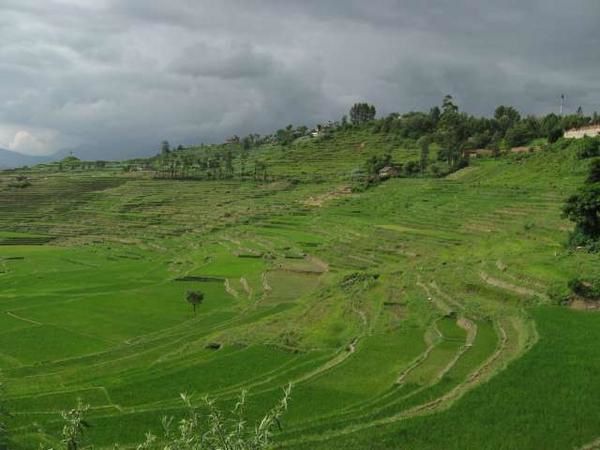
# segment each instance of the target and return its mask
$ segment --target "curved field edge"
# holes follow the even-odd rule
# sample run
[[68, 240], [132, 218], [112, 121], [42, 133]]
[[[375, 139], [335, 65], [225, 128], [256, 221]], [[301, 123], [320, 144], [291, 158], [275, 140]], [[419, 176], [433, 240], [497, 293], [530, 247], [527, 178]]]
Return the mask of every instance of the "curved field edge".
[[504, 371], [457, 401], [450, 409], [437, 414], [401, 420], [391, 424], [367, 427], [359, 432], [334, 436], [327, 440], [293, 445], [285, 448], [301, 449], [305, 448], [388, 449], [462, 449], [467, 448], [490, 449], [509, 449], [540, 448], [551, 449], [584, 448], [595, 443], [600, 429], [600, 404], [592, 393], [600, 391], [600, 378], [593, 376], [595, 363], [600, 357], [600, 348], [597, 344], [600, 334], [600, 316], [551, 307], [542, 307], [531, 311], [540, 334], [539, 341], [527, 354], [515, 361]]
[[[435, 429], [437, 418], [446, 418], [471, 397], [493, 385], [495, 396], [510, 398], [512, 385], [492, 384], [513, 371], [516, 364], [553, 342], [543, 339], [528, 353], [537, 336], [531, 313], [541, 328], [545, 319], [532, 307], [549, 302], [545, 294], [548, 283], [565, 280], [581, 270], [591, 273], [600, 269], [598, 259], [563, 249], [567, 223], [560, 218], [560, 203], [576, 184], [582, 164], [563, 154], [534, 154], [520, 161], [484, 160], [457, 179], [396, 179], [360, 195], [348, 194], [311, 208], [305, 200], [339, 189], [334, 183], [317, 184], [156, 181], [115, 175], [94, 192], [85, 174], [52, 176], [48, 186], [69, 188], [73, 209], [59, 203], [59, 210], [41, 220], [34, 204], [46, 181], [34, 180], [28, 209], [4, 208], [0, 224], [26, 223], [34, 236], [57, 236], [51, 243], [0, 248], [1, 280], [0, 305], [0, 363], [5, 366], [11, 404], [16, 408], [15, 429], [24, 448], [34, 448], [38, 424], [54, 436], [60, 427], [58, 411], [69, 407], [79, 395], [91, 404], [89, 437], [99, 446], [140, 441], [147, 430], [160, 428], [160, 416], [183, 413], [176, 394], [183, 391], [212, 395], [228, 406], [241, 388], [250, 388], [251, 417], [257, 416], [280, 395], [280, 387], [291, 380], [295, 385], [280, 445], [350, 446], [359, 438], [358, 449], [380, 444], [384, 448], [445, 448], [440, 439], [430, 446], [428, 427], [415, 428], [415, 436], [404, 440], [393, 431], [420, 421]], [[195, 316], [183, 299], [187, 289], [204, 290], [207, 299]], [[580, 373], [571, 378], [558, 376], [566, 390], [577, 391]], [[525, 370], [520, 381], [524, 393], [536, 379]], [[486, 449], [478, 433], [463, 435], [470, 448], [471, 441]], [[530, 441], [514, 439], [507, 448], [530, 448]], [[579, 436], [581, 446], [594, 441], [584, 426]], [[536, 409], [529, 420], [546, 421], [544, 409]], [[563, 326], [576, 329], [580, 324], [566, 320]], [[599, 392], [596, 385], [588, 385], [590, 394]], [[503, 448], [499, 436], [489, 441]], [[559, 431], [563, 424], [547, 421]], [[381, 440], [374, 430], [385, 430]]]

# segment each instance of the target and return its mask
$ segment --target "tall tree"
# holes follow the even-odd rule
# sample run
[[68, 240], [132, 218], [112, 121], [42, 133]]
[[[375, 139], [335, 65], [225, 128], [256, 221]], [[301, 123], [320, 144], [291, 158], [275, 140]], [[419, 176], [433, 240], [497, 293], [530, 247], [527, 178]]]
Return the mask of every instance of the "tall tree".
[[452, 96], [448, 95], [443, 99], [442, 110], [436, 136], [441, 147], [441, 155], [448, 163], [451, 167], [458, 167], [464, 156], [463, 151], [469, 135], [466, 115], [460, 113], [457, 105], [455, 105]]
[[563, 209], [563, 215], [575, 223], [576, 227], [575, 234], [579, 233], [584, 237], [590, 240], [598, 240], [600, 237], [600, 183], [590, 183], [583, 187], [574, 195], [568, 199]]
[[438, 123], [440, 118], [441, 114], [440, 108], [438, 106], [434, 106], [434, 107], [430, 109], [430, 113], [429, 114], [434, 126], [437, 126]]
[[509, 129], [513, 127], [520, 122], [521, 118], [520, 114], [514, 107], [501, 105], [496, 108], [494, 115], [495, 122], [498, 129], [503, 137]]
[[192, 305], [194, 314], [196, 313], [196, 307], [202, 303], [204, 299], [204, 295], [202, 292], [198, 291], [188, 291], [186, 294], [186, 301]]
[[352, 106], [349, 114], [351, 123], [355, 125], [360, 125], [368, 122], [374, 120], [376, 114], [376, 110], [375, 106], [367, 103], [357, 103]]
[[575, 223], [575, 230], [571, 237], [571, 241], [572, 245], [585, 245], [591, 248], [599, 249], [600, 237], [600, 164], [599, 160], [595, 160], [590, 169], [585, 185], [580, 188], [577, 193], [571, 196], [567, 201], [563, 208], [563, 216], [569, 219]]

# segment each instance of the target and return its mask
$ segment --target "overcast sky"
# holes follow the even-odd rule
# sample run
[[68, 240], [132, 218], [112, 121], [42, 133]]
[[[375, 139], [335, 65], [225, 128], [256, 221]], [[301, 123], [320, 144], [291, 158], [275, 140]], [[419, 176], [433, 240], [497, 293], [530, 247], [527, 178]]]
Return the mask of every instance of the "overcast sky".
[[312, 125], [321, 121], [340, 118], [356, 100], [373, 102], [381, 114], [428, 109], [450, 92], [466, 112], [489, 115], [497, 104], [513, 104], [525, 113], [545, 113], [558, 110], [560, 93], [566, 93], [570, 109], [581, 105], [587, 113], [600, 108], [600, 0], [591, 0], [225, 0], [0, 0], [0, 147], [28, 154], [47, 154], [70, 148], [84, 158], [120, 158], [155, 153], [164, 138], [176, 145], [220, 141], [233, 134], [266, 133], [290, 123]]

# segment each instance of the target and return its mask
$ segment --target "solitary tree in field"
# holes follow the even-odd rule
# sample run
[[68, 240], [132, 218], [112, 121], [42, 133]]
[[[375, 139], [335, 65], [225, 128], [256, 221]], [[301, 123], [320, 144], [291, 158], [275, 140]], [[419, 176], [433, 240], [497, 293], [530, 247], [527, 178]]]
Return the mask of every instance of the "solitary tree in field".
[[204, 295], [202, 292], [198, 291], [188, 291], [186, 295], [186, 298], [187, 302], [191, 304], [193, 308], [194, 314], [196, 313], [196, 307], [202, 303], [204, 299]]

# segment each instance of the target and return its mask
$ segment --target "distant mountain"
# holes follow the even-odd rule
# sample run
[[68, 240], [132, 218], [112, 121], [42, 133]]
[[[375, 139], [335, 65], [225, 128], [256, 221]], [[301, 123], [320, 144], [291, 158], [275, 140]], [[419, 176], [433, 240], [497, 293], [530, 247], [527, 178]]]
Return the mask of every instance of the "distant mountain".
[[25, 166], [30, 166], [54, 160], [56, 157], [55, 155], [49, 156], [34, 156], [26, 155], [0, 148], [0, 169], [4, 169], [15, 168]]

